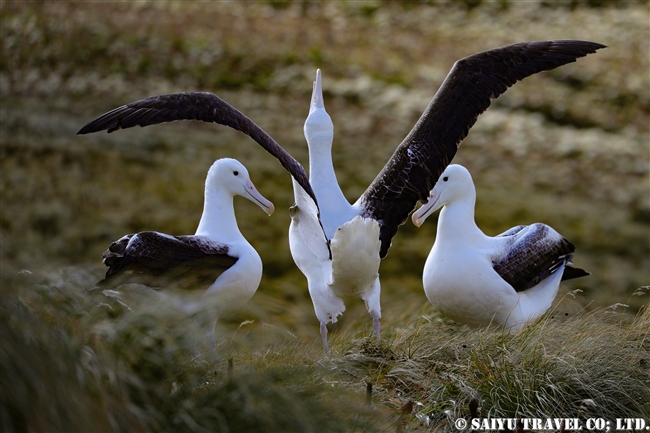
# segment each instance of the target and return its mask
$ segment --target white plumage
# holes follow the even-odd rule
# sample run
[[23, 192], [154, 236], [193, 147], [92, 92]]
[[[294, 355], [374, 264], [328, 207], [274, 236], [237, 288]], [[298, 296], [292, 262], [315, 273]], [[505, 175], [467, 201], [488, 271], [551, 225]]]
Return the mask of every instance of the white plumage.
[[254, 186], [245, 167], [234, 159], [225, 158], [216, 161], [209, 169], [205, 184], [205, 196], [203, 212], [195, 234], [188, 236], [173, 236], [159, 232], [149, 231], [125, 236], [114, 242], [102, 256], [108, 269], [104, 280], [100, 281], [100, 285], [119, 285], [125, 283], [137, 283], [169, 289], [182, 288], [179, 306], [189, 313], [201, 311], [210, 317], [206, 320], [211, 324], [210, 337], [213, 331], [215, 322], [219, 315], [242, 306], [254, 295], [260, 283], [262, 274], [262, 262], [260, 256], [238, 229], [233, 202], [234, 195], [240, 195], [252, 201], [271, 215], [274, 210], [273, 204], [262, 196]]
[[378, 342], [380, 334], [379, 320], [381, 316], [379, 275], [380, 253], [380, 227], [376, 219], [360, 217], [361, 209], [357, 204], [351, 205], [344, 196], [338, 184], [332, 162], [331, 151], [333, 136], [333, 124], [325, 109], [322, 93], [321, 74], [317, 71], [309, 114], [305, 122], [304, 133], [309, 146], [310, 172], [310, 182], [318, 199], [321, 213], [315, 203], [297, 182], [293, 182], [296, 205], [291, 210], [292, 220], [289, 231], [290, 249], [295, 262], [307, 279], [309, 291], [320, 326], [325, 352], [329, 354], [326, 323], [334, 322], [346, 310], [342, 298], [348, 296], [357, 296], [363, 299], [372, 318]]
[[423, 283], [426, 296], [434, 307], [453, 320], [473, 326], [500, 325], [508, 329], [517, 330], [549, 309], [557, 293], [561, 280], [588, 275], [584, 270], [570, 267], [574, 246], [549, 226], [539, 223], [526, 226], [517, 226], [495, 237], [486, 236], [477, 226], [474, 220], [474, 209], [476, 194], [470, 173], [461, 165], [450, 165], [442, 174], [431, 193], [430, 201], [412, 215], [413, 222], [418, 226], [431, 214], [442, 207], [438, 222], [436, 239], [425, 264], [423, 275]]
[[[386, 256], [399, 226], [405, 222], [417, 203], [425, 200], [436, 179], [453, 158], [459, 146], [480, 114], [488, 108], [492, 101], [517, 82], [535, 73], [553, 69], [595, 52], [605, 46], [593, 42], [569, 40], [554, 40], [517, 43], [462, 58], [456, 62], [422, 115], [366, 190], [353, 205], [346, 200], [338, 184], [332, 163], [331, 150], [334, 127], [324, 107], [319, 72], [315, 84], [310, 112], [305, 124], [305, 135], [309, 144], [310, 174], [309, 181], [301, 165], [262, 129], [242, 113], [216, 95], [205, 92], [184, 92], [150, 97], [123, 105], [103, 114], [83, 127], [77, 134], [84, 134], [105, 130], [109, 132], [136, 126], [144, 126], [180, 120], [198, 120], [226, 125], [248, 135], [278, 160], [309, 198], [305, 197], [302, 191], [296, 191], [297, 205], [292, 212], [291, 246], [294, 259], [307, 278], [326, 347], [326, 321], [333, 321], [344, 309], [340, 294], [357, 294], [365, 300], [374, 320], [374, 328], [379, 339], [379, 280], [375, 276], [374, 242], [363, 243], [364, 259], [346, 254], [358, 254], [337, 230], [358, 217], [374, 221], [379, 227], [380, 246], [377, 252], [380, 259]], [[348, 265], [362, 259], [366, 266], [361, 275], [348, 280], [350, 272], [338, 268], [338, 263]], [[329, 252], [329, 242], [343, 241], [336, 254]], [[371, 224], [359, 230], [375, 237], [375, 231]], [[318, 207], [322, 212], [319, 222]], [[325, 232], [318, 235], [316, 228]], [[334, 266], [333, 274], [328, 266]]]

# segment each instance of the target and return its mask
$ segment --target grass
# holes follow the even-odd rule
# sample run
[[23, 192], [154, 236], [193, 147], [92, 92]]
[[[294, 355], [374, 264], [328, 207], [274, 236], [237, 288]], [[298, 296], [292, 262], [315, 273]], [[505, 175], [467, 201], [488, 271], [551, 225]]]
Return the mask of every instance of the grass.
[[[249, 322], [219, 327], [216, 353], [209, 349], [195, 323], [164, 301], [121, 299], [86, 292], [95, 277], [80, 269], [71, 269], [57, 276], [22, 273], [4, 290], [0, 315], [2, 326], [0, 353], [2, 431], [165, 431], [212, 432], [255, 431], [317, 432], [324, 431], [454, 431], [452, 421], [458, 417], [559, 418], [650, 418], [650, 310], [644, 308], [634, 317], [611, 308], [581, 313], [568, 318], [554, 310], [516, 335], [496, 329], [472, 330], [452, 323], [419, 306], [410, 304], [399, 316], [384, 322], [383, 342], [377, 346], [371, 333], [354, 327], [331, 334], [332, 358], [324, 359], [315, 325], [311, 337], [292, 334], [290, 330]], [[371, 405], [366, 404], [368, 383], [372, 386]]]

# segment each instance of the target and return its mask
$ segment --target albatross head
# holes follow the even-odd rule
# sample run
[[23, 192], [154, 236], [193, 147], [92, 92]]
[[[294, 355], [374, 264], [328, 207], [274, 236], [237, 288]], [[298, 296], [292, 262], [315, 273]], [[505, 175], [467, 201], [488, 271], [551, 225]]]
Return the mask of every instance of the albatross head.
[[453, 164], [447, 167], [441, 175], [430, 194], [429, 200], [415, 212], [412, 215], [412, 222], [419, 227], [426, 219], [430, 215], [442, 207], [462, 199], [475, 195], [475, 191], [473, 181], [469, 172], [464, 166]]
[[325, 110], [322, 89], [322, 84], [321, 71], [317, 69], [316, 77], [316, 81], [314, 82], [309, 114], [304, 125], [304, 134], [310, 148], [311, 153], [313, 146], [324, 147], [331, 150], [333, 136], [333, 123], [329, 115]]
[[229, 158], [224, 158], [216, 161], [209, 170], [205, 188], [209, 188], [211, 184], [217, 183], [231, 193], [232, 196], [237, 195], [243, 196], [259, 206], [270, 216], [274, 211], [274, 205], [259, 193], [250, 179], [248, 171], [239, 161]]

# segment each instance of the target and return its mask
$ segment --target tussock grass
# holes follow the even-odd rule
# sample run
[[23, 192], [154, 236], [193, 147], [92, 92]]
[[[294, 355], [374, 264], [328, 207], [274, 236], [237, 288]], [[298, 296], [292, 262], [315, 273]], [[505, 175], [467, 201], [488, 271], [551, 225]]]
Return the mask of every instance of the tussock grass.
[[[64, 279], [54, 282], [24, 274], [13, 283], [4, 283], [1, 316], [3, 330], [0, 361], [2, 431], [119, 431], [262, 432], [377, 431], [385, 423], [381, 413], [370, 409], [350, 390], [333, 388], [324, 379], [327, 371], [316, 364], [265, 362], [263, 354], [256, 363], [242, 364], [241, 358], [234, 357], [234, 367], [229, 368], [225, 355], [236, 356], [237, 348], [228, 347], [228, 341], [236, 337], [236, 332], [220, 339], [218, 354], [209, 349], [203, 333], [193, 322], [162, 300], [154, 304], [121, 303], [114, 298], [90, 294]], [[291, 352], [300, 348], [284, 347]]]
[[[24, 273], [3, 281], [0, 357], [2, 431], [257, 431], [319, 432], [324, 431], [423, 431], [452, 429], [454, 418], [471, 416], [470, 404], [478, 405], [473, 414], [482, 417], [508, 417], [613, 418], [650, 416], [650, 309], [644, 308], [633, 318], [612, 307], [567, 318], [552, 312], [515, 335], [496, 329], [469, 330], [432, 314], [416, 314], [423, 307], [414, 305], [384, 324], [384, 341], [377, 347], [371, 333], [348, 328], [332, 334], [332, 359], [325, 359], [318, 339], [311, 341], [270, 324], [263, 329], [247, 322], [234, 327], [220, 326], [216, 353], [209, 348], [202, 329], [163, 299], [154, 302], [144, 297], [141, 302], [87, 293], [95, 277], [77, 267], [54, 277]], [[368, 383], [372, 386], [371, 405], [366, 405]]]
[[345, 374], [354, 377], [365, 375], [375, 386], [384, 401], [413, 408], [415, 417], [411, 419], [412, 423], [442, 424], [458, 416], [470, 416], [469, 402], [475, 400], [479, 402], [478, 415], [482, 417], [537, 417], [578, 418], [601, 417], [607, 419], [650, 416], [650, 369], [648, 363], [650, 348], [650, 310], [644, 309], [633, 319], [611, 308], [581, 314], [572, 318], [555, 317], [553, 311], [515, 335], [495, 328], [475, 330], [464, 327], [450, 327], [422, 316], [412, 326], [403, 328], [380, 348], [372, 347], [364, 340], [351, 343], [344, 355], [334, 361]]

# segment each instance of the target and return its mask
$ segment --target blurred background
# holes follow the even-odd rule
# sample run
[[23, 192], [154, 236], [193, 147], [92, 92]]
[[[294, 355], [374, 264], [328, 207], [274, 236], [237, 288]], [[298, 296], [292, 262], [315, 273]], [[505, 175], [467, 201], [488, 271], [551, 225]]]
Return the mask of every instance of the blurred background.
[[[487, 235], [495, 235], [514, 225], [541, 222], [551, 225], [576, 245], [575, 265], [589, 270], [592, 276], [561, 285], [562, 292], [582, 290], [568, 305], [575, 309], [625, 303], [635, 312], [648, 299], [631, 294], [650, 280], [649, 2], [466, 1], [447, 3], [261, 1], [260, 2], [1, 2], [0, 39], [1, 268], [3, 286], [22, 270], [45, 274], [82, 274], [95, 281], [104, 275], [100, 254], [121, 235], [149, 229], [177, 235], [194, 233], [202, 211], [203, 185], [208, 168], [216, 158], [234, 157], [246, 165], [259, 191], [277, 206], [271, 219], [247, 200], [235, 199], [240, 229], [262, 256], [265, 272], [259, 291], [243, 312], [234, 313], [233, 323], [252, 317], [318, 340], [319, 336], [305, 279], [290, 258], [287, 235], [293, 198], [290, 178], [278, 162], [247, 137], [220, 125], [184, 122], [76, 137], [81, 126], [112, 108], [151, 95], [183, 91], [214, 91], [256, 122], [308, 168], [307, 146], [302, 133], [316, 68], [322, 69], [326, 107], [335, 124], [334, 163], [341, 187], [352, 203], [364, 191], [417, 120], [457, 58], [520, 41], [551, 39], [582, 39], [602, 43], [609, 47], [567, 66], [528, 78], [512, 87], [481, 116], [453, 161], [469, 168], [477, 186], [477, 223]], [[431, 217], [420, 230], [409, 221], [400, 229], [381, 268], [383, 316], [390, 318], [414, 307], [424, 315], [432, 312], [421, 287], [421, 270], [435, 238], [436, 219]], [[370, 322], [360, 301], [352, 300], [339, 326]]]

